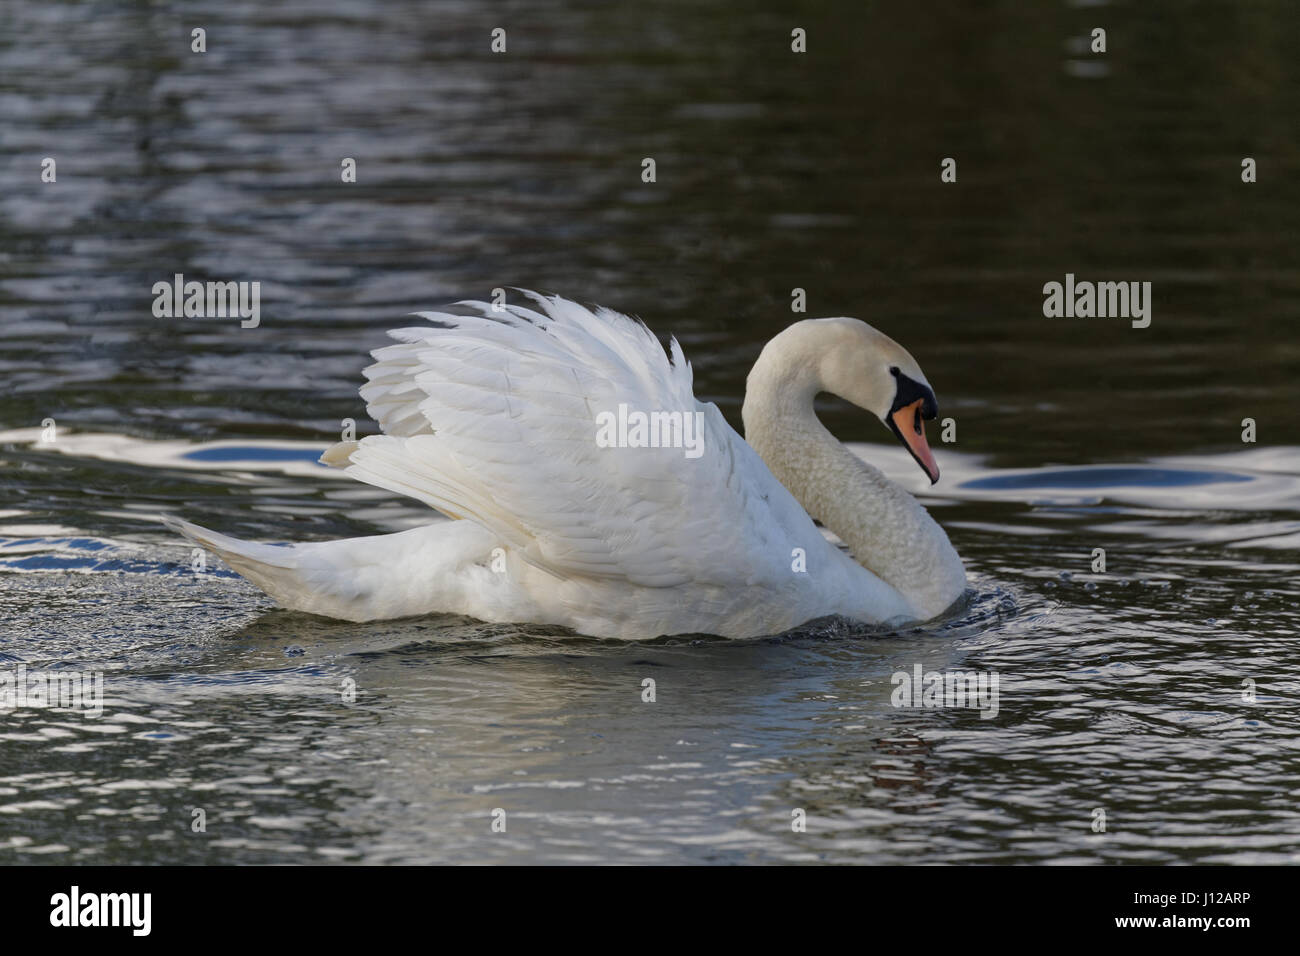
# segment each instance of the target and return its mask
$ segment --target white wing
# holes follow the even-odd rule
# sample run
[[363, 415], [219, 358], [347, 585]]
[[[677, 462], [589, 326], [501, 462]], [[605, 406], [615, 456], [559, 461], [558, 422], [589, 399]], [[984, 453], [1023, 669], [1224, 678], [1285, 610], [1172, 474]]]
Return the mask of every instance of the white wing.
[[[542, 310], [475, 302], [457, 303], [476, 314], [419, 313], [432, 324], [388, 333], [400, 343], [376, 350], [360, 394], [384, 432], [326, 454], [337, 461], [346, 454], [350, 474], [363, 481], [416, 498], [451, 516], [482, 524], [531, 564], [562, 578], [589, 576], [656, 588], [688, 584], [788, 584], [792, 549], [824, 542], [808, 516], [713, 405], [699, 403], [693, 395], [691, 370], [674, 338], [670, 361], [654, 335], [638, 321], [606, 309], [589, 310], [571, 301], [525, 292]], [[620, 403], [631, 412], [701, 412], [703, 448], [699, 458], [688, 458], [683, 447], [600, 447], [597, 442], [600, 412], [617, 413]]]

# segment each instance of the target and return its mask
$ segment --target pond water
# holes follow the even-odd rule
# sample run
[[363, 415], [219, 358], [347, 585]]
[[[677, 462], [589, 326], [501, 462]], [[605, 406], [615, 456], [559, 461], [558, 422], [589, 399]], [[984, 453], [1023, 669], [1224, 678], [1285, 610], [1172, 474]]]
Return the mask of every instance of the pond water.
[[[0, 669], [103, 671], [104, 713], [97, 718], [37, 708], [0, 710], [0, 862], [461, 862], [1274, 863], [1300, 860], [1300, 443], [1297, 311], [1300, 36], [1292, 3], [978, 5], [585, 4], [304, 3], [229, 3], [205, 17], [158, 4], [25, 5], [2, 14], [0, 100]], [[679, 637], [632, 644], [444, 617], [355, 625], [283, 611], [217, 562], [195, 573], [189, 546], [156, 523], [163, 512], [257, 541], [317, 540], [401, 530], [431, 519], [427, 510], [313, 464], [349, 417], [373, 431], [356, 392], [369, 351], [407, 315], [504, 286], [533, 287], [636, 314], [684, 343], [698, 391], [738, 425], [745, 375], [764, 342], [792, 320], [792, 289], [806, 290], [808, 316], [855, 314], [900, 340], [924, 367], [957, 440], [932, 440], [944, 477], [933, 489], [879, 423], [835, 399], [818, 406], [831, 430], [918, 495], [948, 531], [970, 574], [971, 600], [943, 620], [893, 633], [828, 620], [758, 641]], [[261, 282], [261, 321], [154, 318], [152, 285], [174, 276]], [[1151, 282], [1151, 322], [1043, 316], [1044, 283], [1082, 280]], [[895, 707], [896, 673], [996, 674], [997, 710]], [[808, 30], [808, 53], [790, 52], [792, 28]], [[1105, 26], [1108, 52], [1092, 54], [1087, 36]], [[192, 28], [207, 29], [207, 53], [190, 52]], [[957, 159], [957, 183], [940, 182], [942, 158]], [[1258, 183], [1241, 182], [1242, 158], [1257, 160]], [[357, 182], [340, 182], [342, 158], [357, 160]], [[57, 182], [41, 183], [42, 158], [57, 160]], [[496, 26], [507, 30], [507, 53], [489, 50]]]

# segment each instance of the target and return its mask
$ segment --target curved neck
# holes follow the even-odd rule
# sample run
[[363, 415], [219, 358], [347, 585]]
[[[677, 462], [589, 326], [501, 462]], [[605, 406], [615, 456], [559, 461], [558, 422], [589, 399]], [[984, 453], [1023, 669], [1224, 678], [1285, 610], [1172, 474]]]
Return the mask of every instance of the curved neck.
[[932, 617], [947, 609], [965, 591], [965, 569], [943, 530], [907, 491], [885, 477], [881, 471], [856, 457], [823, 426], [814, 413], [813, 401], [821, 386], [815, 363], [773, 359], [766, 350], [749, 375], [742, 414], [746, 439], [764, 460], [774, 475], [813, 517], [843, 540], [858, 562], [895, 589], [912, 605], [921, 619]]

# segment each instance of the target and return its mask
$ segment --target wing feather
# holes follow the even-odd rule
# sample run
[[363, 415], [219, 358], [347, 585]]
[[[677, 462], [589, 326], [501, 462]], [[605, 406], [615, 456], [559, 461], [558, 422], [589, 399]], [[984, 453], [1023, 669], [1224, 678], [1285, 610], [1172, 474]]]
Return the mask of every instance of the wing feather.
[[[713, 405], [694, 398], [691, 368], [675, 338], [667, 352], [643, 323], [619, 313], [524, 291], [539, 309], [471, 301], [456, 304], [468, 314], [420, 313], [431, 324], [389, 332], [397, 343], [375, 350], [361, 394], [385, 434], [362, 439], [351, 451], [347, 471], [358, 479], [417, 499], [444, 513], [484, 525], [534, 565], [560, 577], [618, 578], [639, 586], [670, 587], [692, 582], [733, 583], [739, 566], [747, 584], [789, 575], [789, 549], [820, 535], [808, 517]], [[617, 413], [620, 403], [632, 411], [700, 414], [703, 454], [689, 459], [682, 447], [603, 448], [596, 443], [600, 412]]]

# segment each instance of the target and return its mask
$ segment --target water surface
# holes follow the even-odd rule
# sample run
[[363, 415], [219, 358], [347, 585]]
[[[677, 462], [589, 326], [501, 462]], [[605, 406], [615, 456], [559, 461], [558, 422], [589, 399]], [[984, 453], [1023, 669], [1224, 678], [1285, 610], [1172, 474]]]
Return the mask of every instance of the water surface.
[[[0, 667], [103, 670], [107, 706], [98, 720], [33, 708], [0, 714], [0, 862], [468, 862], [1273, 863], [1299, 858], [1300, 435], [1296, 324], [1300, 33], [1293, 4], [862, 4], [328, 3], [283, 4], [26, 4], [0, 13]], [[859, 315], [903, 342], [926, 370], [957, 441], [930, 434], [945, 477], [933, 490], [880, 424], [830, 398], [819, 409], [835, 432], [918, 494], [946, 528], [971, 573], [969, 604], [933, 625], [890, 633], [828, 621], [762, 640], [728, 642], [697, 635], [631, 644], [443, 617], [355, 626], [282, 611], [218, 563], [195, 573], [189, 548], [153, 520], [162, 511], [258, 541], [315, 540], [412, 528], [427, 511], [312, 464], [348, 418], [373, 431], [356, 393], [367, 352], [409, 314], [502, 286], [530, 286], [634, 313], [684, 342], [700, 394], [738, 424], [745, 374], [765, 341], [791, 320], [791, 289], [806, 290], [809, 315]], [[1065, 277], [1153, 282], [1153, 324], [1043, 318], [1041, 287]], [[174, 275], [262, 282], [262, 322], [153, 318], [151, 286]], [[999, 713], [893, 707], [893, 674], [916, 667], [999, 674]], [[1095, 57], [1081, 38], [1106, 25], [1110, 52]], [[789, 53], [791, 27], [808, 29], [809, 54]], [[188, 51], [192, 26], [208, 29], [208, 53]], [[492, 27], [508, 29], [508, 54], [488, 51]], [[958, 158], [958, 183], [939, 183], [944, 156]], [[1258, 159], [1259, 183], [1240, 182], [1242, 157]], [[358, 183], [339, 182], [341, 158], [357, 159]], [[39, 183], [44, 156], [57, 158], [58, 183]], [[657, 160], [657, 183], [640, 181], [643, 158]], [[44, 419], [57, 421], [58, 441], [39, 442]], [[1242, 419], [1255, 419], [1258, 441], [1242, 443]]]

